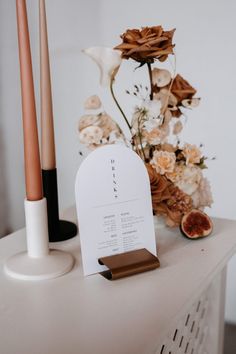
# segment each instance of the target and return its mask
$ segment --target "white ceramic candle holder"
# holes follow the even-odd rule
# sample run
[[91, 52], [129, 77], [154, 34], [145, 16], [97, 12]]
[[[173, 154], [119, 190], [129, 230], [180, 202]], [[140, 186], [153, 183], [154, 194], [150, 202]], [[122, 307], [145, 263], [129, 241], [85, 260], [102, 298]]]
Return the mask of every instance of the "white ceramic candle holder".
[[12, 277], [23, 280], [41, 280], [55, 278], [60, 276], [68, 272], [72, 269], [74, 262], [73, 256], [69, 253], [59, 250], [49, 249], [48, 232], [46, 199], [44, 198], [37, 201], [31, 201], [25, 200], [25, 213], [26, 227], [27, 251], [19, 253], [7, 259], [4, 266], [6, 273]]

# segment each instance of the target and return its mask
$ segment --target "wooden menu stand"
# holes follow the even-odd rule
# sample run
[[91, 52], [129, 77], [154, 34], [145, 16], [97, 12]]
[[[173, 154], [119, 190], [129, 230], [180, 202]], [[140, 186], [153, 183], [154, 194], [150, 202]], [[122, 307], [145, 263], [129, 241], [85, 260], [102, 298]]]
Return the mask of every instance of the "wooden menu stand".
[[98, 260], [99, 264], [107, 266], [109, 269], [106, 271], [99, 273], [109, 280], [114, 280], [146, 271], [155, 269], [159, 267], [160, 265], [158, 258], [148, 251], [148, 250], [144, 248], [137, 250], [131, 251], [120, 254], [109, 256], [103, 257]]

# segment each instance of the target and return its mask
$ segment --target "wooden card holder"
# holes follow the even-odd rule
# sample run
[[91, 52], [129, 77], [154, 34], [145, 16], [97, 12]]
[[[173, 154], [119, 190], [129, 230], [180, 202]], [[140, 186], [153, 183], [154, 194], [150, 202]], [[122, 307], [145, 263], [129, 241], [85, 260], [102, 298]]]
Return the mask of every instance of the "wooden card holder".
[[114, 280], [146, 271], [155, 269], [159, 267], [160, 265], [159, 259], [147, 250], [148, 249], [142, 248], [144, 249], [135, 250], [115, 255], [103, 257], [98, 260], [99, 264], [107, 266], [109, 269], [105, 271], [100, 273], [102, 275], [109, 280]]

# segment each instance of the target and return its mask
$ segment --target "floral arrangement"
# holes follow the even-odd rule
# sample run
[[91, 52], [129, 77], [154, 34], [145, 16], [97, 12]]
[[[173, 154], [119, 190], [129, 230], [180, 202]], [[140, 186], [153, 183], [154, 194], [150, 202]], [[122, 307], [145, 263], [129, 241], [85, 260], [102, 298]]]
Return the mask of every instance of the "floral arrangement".
[[[201, 146], [181, 142], [180, 135], [184, 125], [186, 111], [198, 106], [200, 98], [196, 96], [196, 90], [179, 74], [175, 74], [175, 66], [172, 73], [168, 70], [159, 67], [156, 65], [169, 60], [171, 55], [175, 60], [173, 37], [175, 30], [166, 31], [160, 26], [138, 29], [129, 29], [121, 36], [122, 42], [114, 48], [92, 47], [83, 51], [99, 65], [101, 73], [101, 85], [109, 87], [112, 97], [127, 125], [129, 132], [129, 137], [125, 135], [116, 122], [106, 113], [98, 96], [94, 95], [88, 98], [85, 103], [86, 114], [79, 119], [79, 140], [91, 150], [105, 144], [125, 144], [134, 150], [143, 160], [149, 173], [154, 214], [163, 216], [167, 225], [172, 226], [178, 226], [185, 215], [193, 210], [202, 210], [206, 207], [210, 207], [213, 202], [209, 182], [204, 176], [203, 171], [206, 167], [206, 159], [201, 150]], [[132, 90], [126, 90], [127, 95], [134, 96], [137, 100], [137, 104], [134, 108], [132, 117], [129, 119], [124, 112], [114, 93], [115, 79], [123, 60], [132, 60], [138, 63], [138, 68], [146, 69], [149, 80], [149, 87], [139, 84], [135, 84]]]

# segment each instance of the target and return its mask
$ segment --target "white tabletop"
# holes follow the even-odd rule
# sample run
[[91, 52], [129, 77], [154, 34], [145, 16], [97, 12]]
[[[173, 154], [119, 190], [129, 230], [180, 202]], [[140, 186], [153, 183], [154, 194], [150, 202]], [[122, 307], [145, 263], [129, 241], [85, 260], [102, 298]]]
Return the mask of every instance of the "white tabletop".
[[[52, 280], [34, 282], [14, 280], [3, 273], [3, 261], [17, 252], [25, 249], [25, 231], [21, 230], [0, 240], [0, 354], [135, 354], [141, 354], [154, 353], [159, 341], [184, 306], [192, 301], [225, 265], [236, 249], [236, 221], [229, 221], [221, 219], [214, 219], [214, 231], [212, 235], [205, 239], [194, 241], [186, 239], [176, 230], [167, 231], [163, 229], [157, 232], [158, 253], [162, 268], [116, 281], [108, 281], [99, 274], [86, 277], [82, 274], [79, 237], [60, 243], [51, 244], [51, 247], [66, 250], [72, 252], [76, 259], [76, 263], [72, 271], [65, 276]], [[70, 218], [75, 217], [70, 212]]]

